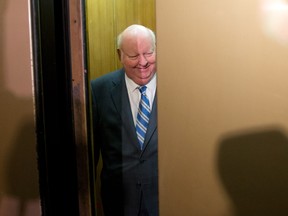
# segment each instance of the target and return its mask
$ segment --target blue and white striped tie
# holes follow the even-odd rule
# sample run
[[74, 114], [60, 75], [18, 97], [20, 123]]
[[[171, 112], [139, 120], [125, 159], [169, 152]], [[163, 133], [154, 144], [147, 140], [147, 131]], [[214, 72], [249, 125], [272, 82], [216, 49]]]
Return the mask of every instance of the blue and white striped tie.
[[141, 150], [143, 149], [144, 139], [145, 141], [145, 135], [148, 127], [150, 114], [150, 107], [149, 100], [146, 95], [146, 91], [147, 87], [146, 86], [142, 86], [138, 88], [141, 94], [141, 99], [140, 99], [138, 111], [136, 123], [136, 131], [140, 146]]

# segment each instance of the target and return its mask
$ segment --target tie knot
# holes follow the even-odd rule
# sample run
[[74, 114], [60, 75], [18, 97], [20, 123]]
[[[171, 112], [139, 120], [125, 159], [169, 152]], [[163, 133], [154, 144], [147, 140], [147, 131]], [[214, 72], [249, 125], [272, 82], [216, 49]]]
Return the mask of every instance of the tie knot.
[[141, 86], [140, 85], [139, 90], [141, 94], [145, 94], [147, 87], [148, 86]]

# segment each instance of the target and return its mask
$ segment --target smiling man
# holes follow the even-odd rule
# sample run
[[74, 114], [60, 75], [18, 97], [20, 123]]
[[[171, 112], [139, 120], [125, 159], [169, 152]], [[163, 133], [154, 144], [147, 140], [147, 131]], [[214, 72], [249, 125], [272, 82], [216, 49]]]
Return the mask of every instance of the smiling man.
[[103, 166], [101, 173], [101, 195], [103, 206], [105, 216], [158, 216], [158, 142], [157, 119], [156, 76], [156, 41], [154, 32], [147, 28], [141, 25], [131, 25], [118, 35], [117, 40], [117, 51], [123, 68], [91, 81], [93, 113], [93, 128], [94, 150], [95, 161], [97, 162], [101, 151]]

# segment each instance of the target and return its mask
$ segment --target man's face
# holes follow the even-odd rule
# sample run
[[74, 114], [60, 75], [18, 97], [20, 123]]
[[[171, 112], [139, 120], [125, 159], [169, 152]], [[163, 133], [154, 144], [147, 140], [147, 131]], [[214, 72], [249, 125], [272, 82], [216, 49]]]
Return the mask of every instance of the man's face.
[[141, 85], [146, 85], [153, 77], [156, 71], [156, 51], [150, 38], [146, 36], [137, 35], [139, 36], [130, 37], [124, 38], [121, 49], [118, 51], [120, 55], [120, 60], [123, 66], [128, 77], [133, 80], [136, 84]]

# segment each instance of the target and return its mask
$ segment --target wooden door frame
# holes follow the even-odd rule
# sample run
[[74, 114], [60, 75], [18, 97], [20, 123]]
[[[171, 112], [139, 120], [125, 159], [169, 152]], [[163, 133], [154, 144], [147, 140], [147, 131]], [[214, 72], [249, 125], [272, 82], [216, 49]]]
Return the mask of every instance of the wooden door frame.
[[38, 162], [40, 191], [42, 215], [51, 215], [88, 216], [95, 215], [93, 206], [94, 200], [94, 188], [89, 163], [91, 163], [90, 124], [89, 100], [87, 87], [88, 73], [86, 66], [85, 27], [84, 5], [83, 0], [30, 0], [31, 33], [33, 66], [34, 103]]

